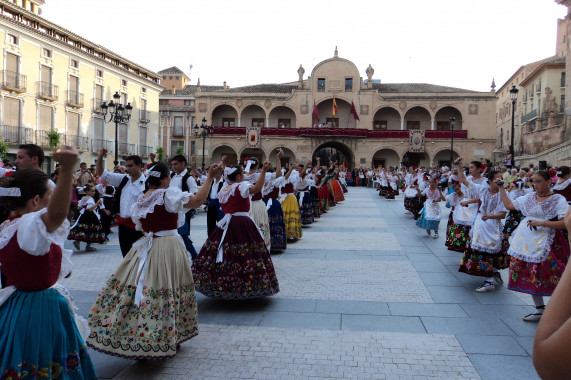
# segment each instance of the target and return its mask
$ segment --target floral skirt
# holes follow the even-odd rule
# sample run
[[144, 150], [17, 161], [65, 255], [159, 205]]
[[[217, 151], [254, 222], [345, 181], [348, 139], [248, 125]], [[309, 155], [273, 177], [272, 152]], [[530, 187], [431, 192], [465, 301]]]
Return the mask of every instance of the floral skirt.
[[81, 241], [89, 243], [102, 243], [107, 241], [106, 235], [100, 221], [94, 213], [86, 210], [79, 218], [69, 233], [67, 239]]
[[318, 193], [320, 201], [321, 207], [322, 212], [327, 212], [329, 209], [329, 188], [328, 186], [324, 184], [319, 188]]
[[[285, 250], [287, 247], [287, 241], [286, 230], [284, 220], [284, 216], [282, 208], [280, 203], [277, 199], [273, 199], [271, 207], [267, 211], [269, 223], [270, 230], [271, 244], [271, 250], [277, 251], [278, 250]], [[267, 205], [269, 199], [264, 199], [265, 204]]]
[[519, 224], [523, 216], [521, 211], [516, 210], [512, 210], [507, 213], [507, 215], [505, 219], [503, 231], [502, 236], [502, 243], [501, 248], [503, 253], [507, 254], [509, 247], [509, 239]]
[[405, 197], [404, 202], [404, 206], [407, 211], [414, 212], [413, 210], [415, 210], [418, 202], [418, 197], [411, 198], [409, 197]]
[[320, 218], [322, 212], [321, 211], [321, 202], [319, 196], [319, 191], [315, 186], [310, 188], [310, 193], [311, 195], [314, 214], [314, 218]]
[[336, 203], [341, 202], [345, 200], [344, 196], [343, 191], [340, 184], [338, 180], [332, 180], [331, 182], [330, 180], [330, 185], [332, 192], [333, 198], [335, 202]]
[[224, 299], [246, 299], [273, 295], [279, 292], [279, 286], [273, 264], [268, 251], [256, 227], [248, 217], [238, 216], [233, 216], [230, 221], [223, 244], [223, 261], [217, 264], [218, 247], [224, 231], [216, 227], [207, 240], [200, 251], [192, 266], [196, 290], [209, 297]]
[[[308, 225], [313, 223], [314, 219], [313, 202], [310, 195], [309, 191], [306, 191], [302, 201], [302, 205], [300, 207], [301, 221], [302, 225]], [[296, 198], [299, 205], [299, 199], [301, 192], [297, 192]]]
[[289, 194], [281, 204], [283, 210], [284, 216], [284, 220], [286, 228], [286, 235], [288, 239], [292, 238], [299, 239], [302, 237], [302, 229], [301, 216], [300, 212], [299, 205], [296, 198], [293, 194]]
[[[448, 250], [460, 252], [464, 252], [466, 249], [466, 245], [470, 232], [471, 226], [465, 225], [458, 225], [449, 219], [449, 222], [447, 228], [447, 235], [445, 244]], [[452, 211], [450, 214], [452, 215]]]
[[86, 343], [91, 347], [107, 354], [132, 359], [158, 359], [176, 356], [176, 346], [198, 334], [197, 307], [193, 279], [185, 248], [176, 236], [155, 237], [147, 257], [147, 267], [141, 306], [135, 304], [135, 296], [139, 263], [138, 250], [132, 248], [103, 288], [92, 307], [88, 316], [88, 321], [92, 331]]
[[384, 197], [386, 197], [388, 192], [388, 186], [380, 186], [379, 189], [379, 196]]
[[562, 230], [556, 230], [555, 236], [550, 251], [546, 260], [540, 263], [530, 263], [512, 257], [509, 266], [509, 274], [508, 289], [524, 293], [541, 296], [550, 296], [555, 289], [566, 267], [570, 255], [569, 244]]
[[386, 189], [386, 199], [394, 199], [396, 198], [394, 197], [399, 195], [398, 187], [395, 191], [391, 186], [388, 186]]
[[468, 237], [466, 245], [466, 249], [459, 268], [459, 272], [463, 272], [475, 276], [493, 277], [493, 269], [506, 269], [509, 265], [509, 260], [507, 256], [501, 252], [493, 253], [488, 253], [471, 248], [470, 243], [470, 238]]
[[264, 241], [269, 251], [271, 244], [271, 236], [269, 223], [267, 209], [265, 203], [261, 200], [252, 201], [251, 204], [250, 215], [262, 233], [264, 238]]
[[56, 289], [51, 288], [41, 291], [23, 291], [17, 290], [0, 308], [0, 373], [0, 379], [97, 379], [97, 375], [74, 320], [74, 316], [66, 299]]

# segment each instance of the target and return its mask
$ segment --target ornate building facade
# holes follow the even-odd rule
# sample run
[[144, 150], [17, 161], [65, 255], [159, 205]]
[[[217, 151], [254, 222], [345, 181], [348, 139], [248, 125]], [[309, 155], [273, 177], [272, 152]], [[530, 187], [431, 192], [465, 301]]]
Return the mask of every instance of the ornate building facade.
[[[12, 1], [0, 0], [0, 47], [2, 51], [2, 73], [0, 91], [0, 132], [3, 140], [9, 144], [9, 155], [13, 158], [20, 144], [34, 143], [46, 149], [48, 156], [44, 169], [51, 170], [49, 142], [49, 131], [60, 132], [60, 143], [74, 146], [80, 153], [80, 160], [93, 164], [98, 151], [102, 146], [109, 148], [111, 158], [115, 152], [115, 137], [118, 141], [118, 159], [131, 154], [138, 154], [145, 157], [158, 145], [158, 111], [159, 95], [163, 88], [157, 74], [61, 27], [41, 17], [42, 0], [20, 0]], [[114, 123], [105, 124], [100, 103], [112, 100], [117, 91], [120, 96], [121, 104], [132, 104], [133, 111], [130, 123], [119, 123], [117, 138]], [[111, 169], [113, 159], [107, 159], [106, 164]]]
[[[166, 89], [161, 95], [161, 134], [165, 140], [174, 141], [173, 128], [178, 130], [182, 141], [188, 134], [191, 150], [184, 151], [192, 157], [191, 161], [200, 163], [203, 156], [207, 165], [219, 161], [222, 155], [227, 155], [230, 163], [254, 156], [262, 160], [269, 159], [275, 162], [277, 148], [283, 148], [285, 161], [301, 163], [319, 156], [324, 160], [330, 157], [351, 167], [396, 166], [404, 162], [416, 167], [450, 163], [451, 144], [454, 158], [460, 155], [469, 160], [482, 160], [492, 157], [494, 146], [496, 92], [479, 92], [422, 83], [382, 83], [374, 77], [374, 68], [370, 65], [364, 70], [366, 77], [365, 81], [354, 63], [338, 56], [337, 48], [333, 57], [317, 64], [307, 78], [302, 64], [298, 69], [298, 81], [281, 84], [262, 84], [242, 87], [187, 85], [180, 89]], [[201, 141], [190, 132], [202, 119], [213, 126], [213, 134]], [[177, 127], [174, 120], [177, 105], [173, 101], [183, 99], [188, 100], [188, 112]], [[454, 135], [451, 130], [451, 117], [455, 118]], [[337, 112], [333, 114], [334, 102]]]

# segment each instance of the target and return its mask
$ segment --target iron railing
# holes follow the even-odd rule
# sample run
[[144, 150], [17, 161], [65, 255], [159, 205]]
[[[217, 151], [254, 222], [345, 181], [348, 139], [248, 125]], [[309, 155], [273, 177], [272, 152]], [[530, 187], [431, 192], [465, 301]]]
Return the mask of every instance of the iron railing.
[[114, 141], [107, 140], [103, 139], [91, 139], [91, 148], [92, 152], [99, 152], [99, 151], [102, 147], [106, 148], [109, 152], [113, 152], [114, 150]]
[[102, 111], [101, 104], [102, 106], [103, 99], [99, 98], [94, 98], [93, 111], [93, 112], [97, 113], [101, 113]]
[[150, 146], [138, 145], [138, 155], [144, 157], [148, 157], [151, 152], [152, 154], [153, 148]]
[[534, 118], [537, 117], [537, 109], [533, 110], [529, 113], [523, 116], [521, 120], [522, 123], [525, 123]]
[[3, 88], [11, 91], [20, 92], [25, 92], [27, 87], [27, 79], [26, 75], [19, 74], [15, 72], [7, 70], [2, 70], [2, 84]]
[[38, 97], [45, 100], [56, 101], [58, 100], [59, 92], [59, 87], [48, 82], [44, 82], [40, 81], [41, 82], [36, 82], [36, 93]]
[[67, 104], [72, 107], [79, 108], [85, 107], [84, 106], [84, 94], [74, 91], [70, 90], [66, 92], [66, 94]]
[[3, 141], [8, 143], [25, 144], [29, 143], [33, 143], [33, 132], [32, 128], [28, 128], [8, 125], [2, 125], [0, 129], [1, 136]]
[[145, 110], [140, 110], [139, 113], [139, 121], [142, 123], [149, 123], [150, 121], [150, 112]]
[[118, 143], [118, 154], [123, 155], [131, 155], [136, 154], [135, 151], [135, 146], [134, 144], [124, 143]]
[[73, 135], [65, 135], [66, 146], [67, 145], [71, 146], [79, 150], [88, 150], [89, 148], [89, 139], [88, 137]]

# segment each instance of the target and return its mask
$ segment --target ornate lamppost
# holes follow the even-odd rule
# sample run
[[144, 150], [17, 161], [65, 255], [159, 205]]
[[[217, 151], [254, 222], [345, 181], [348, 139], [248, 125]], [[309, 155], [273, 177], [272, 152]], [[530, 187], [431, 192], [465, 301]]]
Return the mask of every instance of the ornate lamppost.
[[453, 146], [454, 134], [454, 130], [455, 122], [456, 120], [454, 116], [451, 116], [450, 119], [451, 138], [450, 160], [450, 166], [451, 168], [454, 161], [453, 156]]
[[196, 123], [194, 127], [193, 127], [195, 135], [198, 139], [199, 136], [202, 140], [202, 170], [204, 173], [205, 163], [205, 142], [206, 138], [213, 134], [214, 130], [214, 126], [210, 125], [210, 126], [206, 125], [207, 120], [203, 117], [201, 126], [198, 126]]
[[[104, 123], [115, 122], [115, 158], [114, 165], [118, 165], [118, 127], [119, 123], [128, 123], [130, 119], [132, 112], [133, 107], [129, 103], [126, 105], [121, 104], [120, 101], [121, 96], [117, 91], [113, 96], [113, 100], [109, 101], [109, 103], [103, 102], [101, 105], [102, 112], [104, 117]], [[110, 116], [109, 120], [106, 120], [108, 113]]]
[[510, 90], [510, 96], [512, 103], [512, 113], [511, 134], [511, 140], [510, 151], [512, 158], [512, 164], [513, 166], [515, 154], [514, 153], [514, 139], [515, 107], [519, 91], [514, 84]]

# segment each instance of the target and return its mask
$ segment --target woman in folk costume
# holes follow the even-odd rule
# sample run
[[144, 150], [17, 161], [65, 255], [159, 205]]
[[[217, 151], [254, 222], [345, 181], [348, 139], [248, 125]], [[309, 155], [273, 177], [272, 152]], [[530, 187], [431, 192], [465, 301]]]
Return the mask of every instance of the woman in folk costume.
[[246, 299], [264, 296], [269, 296], [279, 292], [279, 285], [270, 255], [259, 230], [249, 214], [250, 202], [250, 196], [261, 191], [263, 187], [267, 170], [271, 167], [271, 163], [267, 160], [263, 165], [260, 176], [254, 185], [244, 180], [243, 169], [240, 165], [225, 168], [225, 176], [228, 183], [220, 192], [218, 196], [225, 216], [218, 224], [203, 246], [192, 267], [194, 276], [196, 290], [209, 297], [225, 299]]
[[262, 190], [263, 198], [267, 211], [270, 230], [271, 244], [271, 248], [270, 252], [283, 252], [287, 247], [287, 240], [286, 229], [284, 219], [284, 214], [279, 200], [280, 188], [286, 184], [286, 180], [281, 171], [281, 158], [284, 152], [280, 149], [277, 154], [277, 166], [275, 171], [272, 175], [270, 181], [265, 183]]
[[281, 204], [284, 214], [284, 220], [286, 227], [286, 235], [288, 239], [299, 239], [302, 237], [301, 218], [300, 208], [295, 195], [295, 184], [299, 179], [299, 173], [296, 164], [291, 164], [288, 171], [285, 175], [286, 183], [281, 190], [281, 197], [282, 201]]
[[0, 227], [0, 264], [6, 276], [7, 287], [0, 291], [0, 378], [5, 379], [40, 379], [97, 379], [96, 373], [77, 325], [69, 301], [55, 289], [57, 279], [71, 274], [70, 251], [62, 249], [69, 230], [67, 218], [71, 196], [73, 169], [79, 155], [72, 148], [62, 147], [54, 152], [53, 159], [60, 164], [57, 184], [52, 192], [48, 182], [48, 176], [40, 170], [30, 169], [19, 169], [12, 176], [0, 178], [0, 203], [12, 213]]
[[109, 279], [97, 298], [88, 315], [88, 320], [92, 331], [87, 342], [92, 348], [107, 354], [133, 359], [161, 359], [175, 356], [180, 344], [198, 334], [197, 309], [193, 278], [184, 243], [177, 230], [185, 221], [186, 212], [203, 204], [209, 192], [212, 179], [221, 168], [216, 164], [211, 166], [206, 181], [194, 195], [169, 186], [170, 182], [169, 168], [163, 163], [157, 163], [148, 170], [146, 184], [147, 190], [131, 208], [131, 216], [138, 230], [144, 231], [146, 235], [136, 241], [113, 275]]
[[[520, 223], [523, 216], [522, 212], [516, 209], [514, 210], [508, 210], [504, 223], [502, 235], [502, 253], [508, 254], [509, 247], [510, 245], [509, 240], [513, 233]], [[523, 182], [519, 181], [515, 182], [510, 184], [507, 192], [509, 197], [512, 202], [516, 199], [524, 195], [533, 191], [532, 187], [523, 188]]]
[[550, 176], [545, 170], [539, 170], [532, 176], [534, 191], [512, 200], [502, 186], [500, 192], [503, 203], [508, 210], [519, 210], [524, 216], [511, 237], [508, 252], [510, 257], [508, 289], [519, 292], [531, 294], [537, 311], [522, 318], [526, 321], [538, 321], [543, 313], [544, 305], [543, 297], [552, 295], [567, 265], [570, 253], [569, 245], [563, 233], [565, 227], [564, 218], [569, 206], [566, 200], [562, 195], [553, 193], [550, 187]]
[[[494, 279], [500, 284], [504, 283], [498, 270], [507, 268], [508, 264], [505, 254], [501, 252], [502, 234], [502, 227], [501, 220], [507, 214], [500, 197], [500, 186], [495, 182], [502, 178], [502, 173], [495, 171], [490, 171], [487, 176], [488, 185], [479, 185], [466, 179], [463, 170], [458, 170], [458, 176], [461, 183], [468, 187], [472, 195], [476, 194], [480, 201], [477, 215], [471, 229], [469, 238], [459, 271], [472, 275], [485, 277], [484, 282], [475, 292], [489, 292], [495, 290]], [[456, 165], [462, 162], [462, 157], [455, 161]]]
[[319, 156], [317, 162], [313, 170], [308, 175], [308, 179], [313, 180], [316, 185], [311, 187], [310, 188], [310, 193], [312, 201], [313, 209], [314, 219], [320, 218], [322, 213], [321, 206], [321, 202], [319, 196], [319, 188], [316, 186], [320, 183], [319, 168]]
[[342, 188], [338, 180], [337, 179], [338, 175], [338, 171], [337, 160], [335, 162], [330, 170], [330, 180], [329, 184], [334, 203], [338, 203], [345, 200]]
[[314, 219], [313, 202], [311, 197], [310, 188], [315, 186], [315, 182], [307, 177], [312, 172], [312, 168], [306, 167], [301, 174], [299, 179], [294, 185], [295, 190], [297, 191], [296, 196], [299, 205], [302, 225], [308, 225], [313, 223]]
[[432, 235], [430, 230], [434, 230], [434, 234], [433, 238], [436, 239], [439, 237], [438, 230], [441, 217], [440, 202], [445, 199], [444, 196], [438, 187], [435, 179], [430, 177], [428, 181], [429, 185], [422, 193], [427, 199], [421, 212], [421, 216], [416, 222], [417, 226], [426, 230], [428, 236]]
[[415, 179], [414, 168], [410, 167], [407, 174], [405, 176], [404, 202], [404, 207], [406, 211], [411, 212], [414, 208], [414, 198], [416, 198], [418, 194], [417, 189], [413, 186], [417, 186], [417, 182]]
[[78, 203], [80, 210], [80, 215], [75, 223], [69, 232], [67, 239], [74, 240], [73, 245], [79, 252], [80, 248], [80, 242], [87, 242], [85, 250], [87, 252], [96, 251], [97, 249], [91, 243], [103, 243], [107, 241], [106, 236], [101, 223], [100, 208], [104, 207], [102, 197], [96, 202], [93, 198], [95, 194], [95, 188], [89, 184], [84, 187], [85, 194]]
[[[265, 204], [262, 199], [262, 192], [261, 189], [258, 193], [252, 194], [251, 200], [250, 215], [262, 233], [268, 250], [270, 250], [271, 240], [267, 209]], [[248, 182], [254, 185], [261, 174], [258, 170], [259, 166], [259, 161], [255, 158], [249, 158], [245, 160], [244, 181]], [[263, 179], [266, 183], [269, 180]]]
[[389, 187], [387, 189], [387, 194], [386, 199], [395, 199], [395, 196], [399, 195], [398, 184], [397, 186], [398, 178], [397, 174], [393, 171], [392, 171], [388, 173], [387, 179], [389, 183]]
[[478, 197], [474, 200], [467, 197], [459, 183], [457, 182], [452, 185], [453, 193], [446, 196], [446, 201], [452, 208], [451, 215], [453, 220], [449, 220], [447, 227], [446, 243], [445, 244], [448, 249], [454, 251], [461, 252], [463, 253], [466, 249], [466, 245], [472, 224], [475, 218], [475, 212], [478, 211], [469, 205], [474, 203], [478, 204]]
[[383, 197], [386, 197], [388, 193], [389, 181], [388, 183], [387, 169], [383, 167], [380, 172], [380, 180], [379, 195]]
[[571, 169], [567, 166], [561, 166], [557, 168], [556, 172], [558, 179], [557, 183], [552, 187], [552, 191], [557, 194], [560, 194], [564, 196], [569, 204], [571, 204]]

